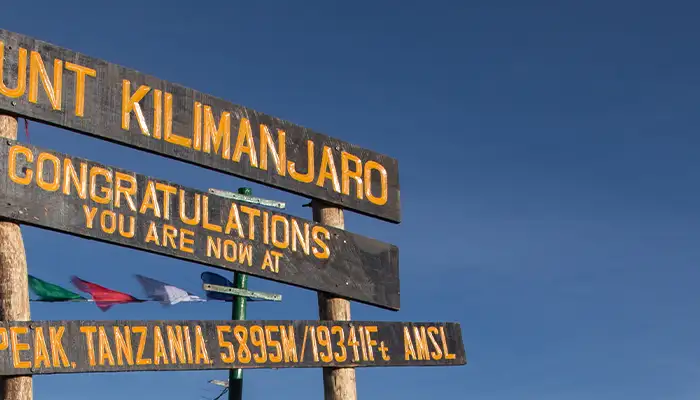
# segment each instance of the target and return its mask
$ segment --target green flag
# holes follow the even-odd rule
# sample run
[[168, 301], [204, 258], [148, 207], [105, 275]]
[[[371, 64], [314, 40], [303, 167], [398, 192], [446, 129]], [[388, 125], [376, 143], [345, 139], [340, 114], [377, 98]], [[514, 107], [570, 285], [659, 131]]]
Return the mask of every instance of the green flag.
[[78, 294], [65, 289], [61, 287], [42, 280], [30, 275], [28, 277], [29, 287], [33, 293], [39, 297], [41, 301], [51, 302], [70, 301], [87, 301], [86, 298]]

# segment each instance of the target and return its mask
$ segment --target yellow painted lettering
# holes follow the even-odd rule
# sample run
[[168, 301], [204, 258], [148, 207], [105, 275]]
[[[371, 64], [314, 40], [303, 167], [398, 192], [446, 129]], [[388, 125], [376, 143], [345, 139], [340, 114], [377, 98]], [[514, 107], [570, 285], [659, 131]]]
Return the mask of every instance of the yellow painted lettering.
[[38, 368], [42, 365], [47, 368], [51, 366], [50, 362], [49, 353], [45, 340], [44, 336], [43, 327], [36, 327], [34, 334], [34, 347], [33, 345], [34, 353], [34, 368]]
[[185, 252], [194, 253], [193, 245], [194, 243], [194, 232], [185, 228], [181, 228], [179, 238], [179, 250]]
[[141, 85], [134, 93], [132, 96], [131, 91], [131, 82], [128, 80], [122, 80], [122, 111], [121, 126], [123, 130], [130, 130], [130, 120], [131, 112], [133, 111], [135, 115], [142, 134], [150, 137], [150, 133], [143, 113], [139, 102], [150, 92], [151, 88], [145, 85]]
[[272, 338], [272, 332], [279, 332], [279, 328], [273, 325], [271, 326], [265, 325], [265, 334], [266, 346], [274, 348], [276, 352], [268, 352], [269, 360], [274, 363], [278, 363], [282, 361], [282, 349], [280, 341], [276, 340]]
[[365, 332], [363, 327], [359, 327], [358, 330], [358, 334], [361, 346], [360, 346], [364, 362], [368, 360], [366, 344], [366, 339]]
[[260, 351], [259, 353], [252, 353], [253, 359], [256, 363], [265, 363], [267, 360], [267, 350], [265, 340], [265, 336], [264, 331], [262, 327], [257, 325], [250, 326], [250, 332], [251, 344], [258, 347]]
[[88, 190], [87, 167], [87, 163], [83, 162], [80, 163], [80, 177], [77, 173], [72, 162], [69, 158], [65, 158], [63, 166], [63, 185], [62, 192], [66, 195], [71, 195], [71, 182], [76, 190], [79, 198], [85, 200], [87, 197]]
[[240, 208], [242, 212], [247, 213], [249, 218], [248, 221], [248, 228], [249, 226], [248, 239], [251, 240], [255, 240], [255, 217], [259, 217], [261, 214], [260, 210], [253, 208], [245, 206], [241, 206]]
[[124, 361], [125, 359], [128, 365], [133, 365], [134, 362], [133, 357], [133, 351], [131, 339], [131, 334], [129, 326], [123, 326], [124, 333], [122, 335], [122, 332], [118, 326], [114, 326], [115, 348], [115, 352], [117, 356], [117, 362], [120, 366], [124, 365]]
[[192, 145], [194, 150], [200, 151], [202, 147], [202, 104], [196, 101], [194, 103], [193, 128], [193, 140]]
[[321, 164], [317, 181], [316, 185], [320, 187], [325, 187], [325, 179], [331, 179], [332, 185], [334, 191], [340, 193], [340, 181], [339, 181], [334, 159], [331, 148], [325, 145], [323, 148]]
[[230, 159], [231, 155], [230, 154], [231, 147], [230, 142], [230, 112], [223, 112], [222, 111], [218, 129], [210, 106], [204, 106], [204, 140], [202, 151], [210, 154], [212, 145], [214, 149], [214, 153], [218, 154], [221, 148], [221, 157], [224, 159]]
[[164, 140], [170, 143], [189, 148], [192, 144], [192, 139], [183, 137], [173, 133], [173, 113], [172, 108], [173, 97], [171, 93], [165, 92], [164, 105]]
[[[359, 157], [344, 151], [341, 154], [341, 169], [342, 191], [343, 195], [349, 195], [350, 191], [350, 183], [351, 179], [355, 181], [356, 191], [356, 197], [359, 199], [363, 199], [362, 163]], [[355, 164], [354, 170], [350, 170], [350, 162]]]
[[269, 244], [269, 213], [265, 211], [263, 211], [263, 220], [262, 224], [263, 234], [263, 243], [265, 244]]
[[236, 325], [233, 330], [234, 336], [238, 343], [238, 352], [237, 356], [239, 361], [246, 364], [251, 361], [251, 352], [247, 344], [248, 331], [244, 326]]
[[169, 242], [171, 248], [177, 249], [175, 242], [175, 238], [177, 235], [177, 229], [173, 226], [164, 223], [163, 228], [163, 234], [162, 247], [168, 247]]
[[157, 200], [157, 196], [154, 182], [149, 180], [146, 188], [145, 193], [139, 212], [143, 215], [149, 209], [151, 209], [155, 217], [160, 218], [161, 216], [161, 212], [160, 207]]
[[156, 139], [161, 139], [162, 133], [162, 103], [162, 90], [154, 90], [153, 97], [153, 106], [154, 110], [153, 117], [154, 115], [153, 128], [153, 137]]
[[170, 355], [171, 355], [171, 360], [173, 364], [178, 363], [184, 364], [186, 362], [185, 355], [183, 339], [182, 326], [177, 325], [174, 330], [172, 326], [168, 325], [166, 328], [168, 338]]
[[202, 226], [206, 229], [211, 230], [217, 232], [222, 232], [222, 228], [220, 225], [212, 224], [209, 220], [209, 211], [208, 196], [204, 195], [202, 198], [202, 205], [203, 211]]
[[106, 359], [110, 366], [115, 366], [115, 360], [111, 348], [111, 346], [107, 337], [104, 327], [100, 326], [98, 329], [98, 341], [99, 365], [105, 365], [105, 361]]
[[89, 230], [93, 228], [93, 223], [97, 210], [98, 209], [94, 207], [90, 207], [84, 204], [83, 209], [85, 214], [86, 222], [86, 226]]
[[229, 262], [235, 262], [237, 259], [237, 251], [238, 249], [235, 242], [227, 238], [224, 242], [224, 259]]
[[329, 258], [330, 254], [330, 250], [328, 246], [324, 241], [319, 235], [323, 235], [326, 239], [330, 239], [330, 233], [324, 226], [317, 225], [312, 228], [312, 237], [314, 241], [321, 249], [320, 251], [315, 247], [311, 250], [314, 256], [319, 259], [325, 259]]
[[[38, 155], [37, 162], [36, 181], [38, 186], [44, 190], [51, 192], [58, 190], [60, 183], [60, 160], [52, 154], [45, 152], [43, 152]], [[52, 181], [46, 181], [45, 178], [46, 173], [47, 171], [52, 178]], [[51, 166], [45, 171], [45, 165], [47, 160]]]
[[139, 342], [137, 348], [136, 361], [136, 365], [148, 365], [152, 364], [152, 359], [143, 357], [146, 343], [147, 335], [147, 326], [132, 326], [132, 332], [139, 334]]
[[56, 59], [54, 61], [54, 74], [53, 85], [49, 77], [40, 54], [35, 51], [31, 51], [30, 61], [29, 93], [28, 98], [30, 102], [37, 103], [38, 91], [38, 82], [40, 77], [45, 91], [54, 110], [61, 110], [63, 61]]
[[87, 350], [88, 352], [88, 361], [90, 366], [96, 366], [95, 356], [94, 339], [93, 335], [96, 333], [97, 329], [95, 326], [81, 326], [80, 331], [85, 334]]
[[17, 74], [17, 83], [15, 88], [11, 89], [7, 87], [4, 81], [3, 72], [5, 67], [4, 64], [5, 56], [4, 54], [5, 46], [4, 42], [0, 41], [0, 94], [12, 98], [19, 98], [25, 93], [26, 87], [27, 65], [27, 50], [21, 47], [20, 47], [18, 51]]
[[300, 243], [300, 245], [306, 255], [310, 255], [310, 231], [308, 223], [304, 223], [303, 226], [304, 232], [302, 233], [297, 220], [292, 218], [292, 232], [293, 230], [291, 246], [293, 251], [297, 251], [297, 244]]
[[451, 360], [456, 358], [456, 356], [454, 353], [450, 353], [448, 349], [447, 340], [444, 328], [442, 325], [439, 329], [440, 329], [440, 335], [442, 343], [443, 351], [445, 360]]
[[269, 268], [271, 272], [274, 272], [274, 265], [269, 250], [265, 252], [265, 254], [262, 266], [261, 267], [262, 270], [267, 270], [265, 269]]
[[[132, 196], [136, 196], [137, 192], [137, 182], [136, 177], [119, 172], [115, 172], [115, 195], [114, 204], [117, 209], [121, 206], [121, 198], [124, 197], [129, 207], [132, 211], [136, 211], [136, 206]], [[124, 186], [124, 182], [128, 183], [127, 187]]]
[[109, 210], [105, 210], [101, 212], [100, 225], [103, 232], [110, 234], [114, 233], [116, 229], [116, 215], [113, 211]]
[[221, 360], [225, 363], [229, 364], [235, 362], [235, 353], [233, 345], [230, 341], [225, 340], [223, 334], [225, 332], [231, 332], [231, 327], [226, 325], [217, 325], [217, 334], [219, 346], [226, 349], [228, 353], [221, 352], [220, 354]]
[[215, 258], [220, 259], [221, 257], [221, 238], [216, 237], [218, 238], [215, 239], [210, 236], [207, 236], [207, 257], [212, 257], [212, 254]]
[[307, 142], [308, 149], [307, 150], [307, 171], [305, 174], [297, 172], [296, 165], [293, 161], [287, 161], [287, 168], [291, 177], [296, 180], [303, 183], [312, 183], [315, 172], [314, 163], [314, 144], [310, 139]]
[[149, 226], [146, 237], [144, 241], [146, 243], [152, 242], [156, 244], [156, 245], [160, 245], [160, 239], [159, 241], [158, 231], [157, 233], [155, 222], [151, 221], [149, 225]]
[[[364, 168], [365, 196], [370, 202], [376, 205], [382, 205], [386, 204], [388, 198], [388, 194], [387, 173], [385, 168], [380, 164], [374, 161], [366, 161]], [[375, 197], [372, 192], [372, 181], [371, 176], [372, 170], [378, 171], [380, 178], [380, 197]]]
[[248, 245], [241, 243], [239, 243], [239, 248], [238, 263], [243, 264], [247, 261], [248, 266], [252, 266], [252, 245]]
[[405, 356], [405, 360], [418, 360], [416, 353], [410, 333], [409, 328], [405, 326], [404, 329], [404, 344]]
[[293, 326], [288, 326], [286, 330], [284, 326], [280, 326], [281, 341], [284, 355], [285, 362], [298, 362], [297, 352], [296, 351], [297, 345], [295, 339], [295, 334]]
[[210, 359], [208, 355], [208, 352], [201, 328], [198, 324], [195, 328], [195, 363], [198, 364], [202, 363], [206, 364], [210, 364]]
[[201, 218], [201, 198], [200, 194], [194, 194], [194, 217], [190, 218], [186, 216], [186, 209], [187, 203], [185, 199], [185, 191], [181, 189], [179, 192], [179, 216], [182, 222], [189, 225], [194, 226], [199, 225]]
[[130, 238], [134, 237], [135, 233], [135, 217], [129, 215], [129, 230], [125, 230], [126, 223], [125, 222], [125, 217], [123, 214], [119, 214], [119, 229], [120, 235], [126, 238]]
[[184, 336], [185, 342], [185, 346], [187, 357], [187, 361], [189, 364], [193, 364], [193, 359], [192, 346], [190, 333], [189, 326], [183, 326]]
[[63, 346], [62, 339], [63, 335], [65, 331], [65, 327], [61, 326], [57, 328], [55, 327], [49, 327], [49, 338], [51, 349], [53, 364], [54, 367], [59, 367], [59, 359], [62, 367], [68, 367], [70, 364]]
[[154, 355], [153, 359], [155, 365], [159, 365], [162, 361], [163, 364], [169, 364], [168, 358], [163, 337], [159, 326], [154, 326]]
[[163, 192], [163, 217], [166, 221], [170, 219], [171, 196], [177, 194], [177, 189], [173, 186], [168, 185], [160, 183], [155, 183], [156, 190]]
[[[287, 248], [289, 245], [289, 223], [287, 219], [283, 216], [274, 214], [271, 219], [271, 230], [272, 244], [277, 247], [283, 249]], [[282, 223], [283, 228], [281, 229], [283, 235], [283, 239], [279, 240], [278, 232], [280, 231], [277, 226], [278, 223]]]
[[231, 203], [231, 207], [229, 213], [228, 220], [224, 231], [228, 236], [232, 230], [236, 229], [239, 237], [243, 238], [244, 236], [243, 229], [241, 225], [240, 216], [237, 205], [235, 203]]
[[317, 340], [319, 345], [327, 349], [324, 351], [319, 351], [318, 353], [321, 360], [326, 363], [331, 362], [333, 359], [332, 343], [329, 328], [324, 325], [319, 325], [317, 329]]
[[258, 167], [256, 150], [255, 149], [250, 122], [247, 118], [241, 118], [239, 126], [238, 134], [234, 152], [232, 159], [235, 162], [239, 162], [243, 153], [248, 154], [250, 166]]
[[33, 176], [33, 171], [27, 167], [23, 178], [17, 175], [17, 159], [19, 154], [24, 155], [27, 163], [32, 163], [34, 160], [34, 156], [30, 149], [20, 145], [13, 145], [9, 151], [9, 166], [8, 170], [10, 178], [13, 182], [24, 185], [30, 184]]
[[[112, 182], [112, 176], [111, 172], [106, 169], [97, 166], [93, 166], [90, 170], [90, 197], [92, 201], [102, 204], [107, 204], [111, 201], [112, 190], [109, 184], [113, 183]], [[101, 187], [100, 192], [105, 196], [101, 196], [97, 194], [97, 176], [104, 176], [107, 185]]]
[[10, 334], [12, 347], [13, 363], [14, 368], [31, 368], [31, 361], [22, 361], [20, 353], [22, 351], [26, 351], [30, 350], [30, 345], [27, 343], [20, 342], [18, 336], [20, 334], [27, 334], [29, 330], [25, 327], [14, 326], [9, 328], [10, 330]]
[[343, 328], [339, 326], [332, 326], [331, 329], [331, 334], [337, 334], [339, 338], [337, 343], [335, 344], [340, 348], [340, 352], [335, 352], [334, 357], [336, 362], [344, 362], [347, 358], [347, 353], [344, 341], [345, 340], [345, 336]]
[[75, 73], [75, 115], [79, 117], [84, 117], [85, 97], [86, 76], [96, 78], [96, 71], [93, 69], [66, 61], [65, 65], [65, 69]]
[[374, 361], [374, 357], [373, 352], [374, 348], [372, 347], [378, 344], [377, 343], [375, 339], [371, 336], [372, 333], [376, 333], [379, 329], [375, 326], [366, 326], [365, 329], [367, 348], [370, 361]]
[[432, 346], [435, 351], [431, 352], [430, 355], [433, 360], [440, 360], [443, 355], [442, 351], [434, 335], [440, 334], [437, 328], [433, 326], [427, 327], [427, 334]]
[[260, 169], [267, 170], [268, 166], [268, 154], [271, 154], [278, 174], [282, 176], [286, 175], [286, 132], [278, 128], [278, 136], [279, 152], [278, 152], [268, 127], [264, 124], [260, 124]]
[[349, 330], [348, 337], [347, 345], [351, 347], [352, 347], [354, 358], [352, 360], [356, 362], [360, 360], [358, 348], [359, 347], [359, 343], [357, 340], [356, 331], [354, 326], [351, 326]]

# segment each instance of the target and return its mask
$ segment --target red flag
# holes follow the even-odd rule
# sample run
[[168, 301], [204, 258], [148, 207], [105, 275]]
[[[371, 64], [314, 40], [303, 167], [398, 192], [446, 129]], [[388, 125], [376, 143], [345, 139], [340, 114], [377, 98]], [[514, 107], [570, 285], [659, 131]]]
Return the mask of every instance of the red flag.
[[106, 311], [114, 305], [135, 302], [144, 302], [145, 300], [138, 299], [128, 294], [109, 289], [94, 283], [83, 280], [76, 276], [72, 276], [71, 281], [76, 288], [91, 295], [96, 304], [102, 311]]

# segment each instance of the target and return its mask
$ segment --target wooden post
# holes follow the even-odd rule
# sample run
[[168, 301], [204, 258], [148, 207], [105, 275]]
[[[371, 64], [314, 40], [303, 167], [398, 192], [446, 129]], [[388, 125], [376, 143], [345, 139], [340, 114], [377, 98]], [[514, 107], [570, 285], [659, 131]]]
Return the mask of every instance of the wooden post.
[[[23, 241], [19, 225], [8, 221], [0, 220], [0, 321], [30, 321], [30, 306], [29, 302], [27, 264]], [[1, 378], [0, 392], [2, 400], [31, 400], [33, 392], [32, 385], [32, 375]], [[15, 117], [0, 114], [0, 138], [17, 139], [17, 126], [18, 122]]]
[[[323, 368], [324, 400], [357, 400], [356, 381], [355, 368]], [[319, 315], [320, 320], [338, 320], [347, 321], [351, 320], [350, 302], [345, 299], [333, 297], [319, 291], [318, 295]], [[313, 220], [328, 226], [337, 228], [344, 229], [344, 217], [343, 210], [329, 205], [318, 200], [313, 200], [311, 203], [313, 215]]]

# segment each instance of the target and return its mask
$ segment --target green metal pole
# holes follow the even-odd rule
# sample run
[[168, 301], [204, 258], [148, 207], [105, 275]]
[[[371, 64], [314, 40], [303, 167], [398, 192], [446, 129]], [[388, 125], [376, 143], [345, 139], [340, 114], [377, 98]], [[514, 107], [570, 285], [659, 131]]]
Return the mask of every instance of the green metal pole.
[[[229, 392], [229, 400], [242, 400], [243, 376], [243, 370], [239, 368], [235, 369], [231, 369], [229, 373], [229, 384], [228, 388]], [[235, 320], [246, 320], [246, 315], [247, 301], [246, 297], [238, 296], [234, 296], [233, 300], [232, 319]], [[247, 289], [247, 275], [240, 273], [234, 273], [234, 280], [233, 278], [234, 287], [241, 289]], [[237, 193], [251, 196], [253, 191], [249, 188], [239, 188]]]
[[[235, 369], [231, 369], [229, 373], [229, 400], [242, 400], [243, 370], [239, 368]], [[244, 297], [234, 296], [232, 318], [234, 320], [246, 320], [246, 313], [247, 299]], [[234, 285], [236, 288], [247, 289], [247, 275], [239, 273], [234, 273]]]

